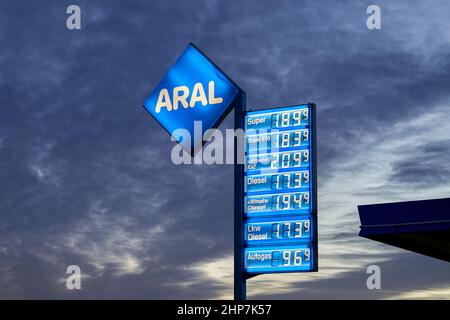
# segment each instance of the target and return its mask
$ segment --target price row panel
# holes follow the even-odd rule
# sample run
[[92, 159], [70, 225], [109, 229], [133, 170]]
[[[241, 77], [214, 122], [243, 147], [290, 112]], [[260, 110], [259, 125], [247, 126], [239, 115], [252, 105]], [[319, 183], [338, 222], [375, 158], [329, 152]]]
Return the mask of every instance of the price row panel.
[[303, 245], [305, 246], [286, 247], [282, 246], [278, 246], [259, 248], [247, 248], [244, 253], [245, 259], [245, 268], [247, 273], [263, 273], [284, 272], [307, 271], [313, 270], [314, 266], [314, 261], [313, 257], [314, 251], [312, 245]]
[[255, 174], [273, 171], [280, 171], [297, 170], [306, 168], [310, 166], [310, 149], [304, 149], [302, 150], [298, 150], [286, 152], [273, 153], [253, 155], [247, 155], [246, 157], [245, 170], [247, 174]]
[[306, 189], [310, 188], [310, 182], [311, 182], [309, 169], [304, 171], [300, 171], [279, 173], [272, 174], [254, 175], [250, 175], [245, 177], [245, 190], [246, 194], [253, 193], [263, 192], [267, 191], [278, 192], [282, 192], [302, 189]]
[[245, 212], [247, 216], [277, 216], [285, 214], [299, 213], [310, 213], [310, 191], [300, 192], [274, 194], [257, 195], [245, 196]]
[[300, 217], [293, 219], [281, 219], [273, 221], [264, 220], [260, 221], [255, 219], [250, 221], [245, 224], [245, 240], [248, 245], [255, 245], [277, 243], [284, 242], [288, 243], [295, 242], [303, 242], [312, 240], [313, 221], [312, 217]]
[[270, 152], [278, 150], [282, 150], [290, 148], [294, 148], [303, 147], [309, 146], [310, 140], [310, 134], [309, 129], [301, 129], [297, 130], [285, 131], [266, 133], [254, 134], [246, 136], [246, 153], [259, 153]]
[[245, 125], [245, 129], [247, 132], [276, 129], [280, 130], [283, 129], [290, 129], [300, 127], [308, 126], [310, 122], [310, 111], [308, 107], [301, 106], [299, 107], [289, 107], [283, 110], [275, 111], [265, 111], [249, 113], [246, 117]]

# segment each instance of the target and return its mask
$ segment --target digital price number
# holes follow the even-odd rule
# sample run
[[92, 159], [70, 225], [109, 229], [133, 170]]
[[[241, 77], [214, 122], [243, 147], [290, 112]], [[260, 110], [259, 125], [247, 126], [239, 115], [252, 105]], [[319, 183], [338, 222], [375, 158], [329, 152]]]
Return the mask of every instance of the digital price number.
[[314, 167], [315, 155], [314, 145], [315, 133], [315, 118], [312, 104], [298, 106], [248, 112], [245, 119], [246, 136], [244, 188], [244, 243], [245, 271], [249, 273], [304, 272], [317, 270], [317, 234], [315, 175]]

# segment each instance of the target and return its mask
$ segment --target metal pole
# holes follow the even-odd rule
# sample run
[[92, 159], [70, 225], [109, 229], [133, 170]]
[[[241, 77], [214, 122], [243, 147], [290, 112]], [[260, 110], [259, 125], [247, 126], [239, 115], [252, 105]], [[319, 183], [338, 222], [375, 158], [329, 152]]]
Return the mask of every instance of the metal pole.
[[310, 129], [312, 132], [312, 180], [312, 191], [313, 195], [312, 212], [312, 218], [314, 222], [313, 226], [314, 230], [315, 239], [313, 244], [314, 256], [314, 261], [313, 259], [314, 267], [314, 271], [318, 271], [318, 209], [317, 176], [317, 133], [316, 110], [316, 106], [314, 103], [310, 103], [311, 107], [311, 114]]
[[[244, 272], [244, 248], [243, 244], [244, 240], [244, 227], [243, 223], [244, 201], [244, 164], [240, 164], [238, 157], [238, 143], [242, 143], [235, 138], [234, 151], [234, 299], [238, 301], [246, 300], [246, 280]], [[246, 93], [242, 91], [237, 99], [234, 109], [234, 123], [235, 130], [240, 129], [244, 129], [244, 113], [246, 110]]]

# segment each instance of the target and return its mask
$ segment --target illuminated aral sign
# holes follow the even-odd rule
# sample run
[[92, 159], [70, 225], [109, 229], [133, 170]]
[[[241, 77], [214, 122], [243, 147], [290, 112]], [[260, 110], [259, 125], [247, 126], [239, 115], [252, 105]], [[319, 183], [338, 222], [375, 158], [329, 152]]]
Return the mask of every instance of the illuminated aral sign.
[[[206, 130], [217, 127], [233, 107], [232, 103], [240, 90], [238, 86], [196, 47], [190, 43], [175, 63], [145, 101], [144, 106], [151, 115], [172, 135], [177, 129], [184, 129], [184, 133], [179, 130], [174, 137], [186, 150], [193, 151], [196, 146], [202, 145], [202, 138]], [[194, 134], [194, 121], [201, 121], [201, 132]]]
[[315, 104], [306, 104], [297, 106], [247, 112], [245, 119], [245, 141], [246, 149], [244, 185], [244, 248], [245, 272], [252, 274], [283, 272], [298, 272], [317, 271], [317, 204], [315, 160]]

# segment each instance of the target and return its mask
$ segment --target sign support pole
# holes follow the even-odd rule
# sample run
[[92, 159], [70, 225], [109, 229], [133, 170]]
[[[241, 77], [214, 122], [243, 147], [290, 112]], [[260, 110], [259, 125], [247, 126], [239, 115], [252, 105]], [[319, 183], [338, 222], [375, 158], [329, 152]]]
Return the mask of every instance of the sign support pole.
[[[239, 143], [243, 143], [239, 139], [235, 138], [234, 149], [234, 300], [241, 301], [246, 299], [246, 278], [244, 272], [244, 226], [243, 222], [244, 202], [244, 168], [243, 159], [238, 159], [238, 150], [244, 151], [243, 146], [238, 146]], [[239, 129], [244, 130], [244, 113], [246, 110], [246, 93], [242, 91], [237, 98], [236, 104], [234, 108], [234, 125], [235, 131]], [[245, 157], [245, 153], [241, 155]]]

